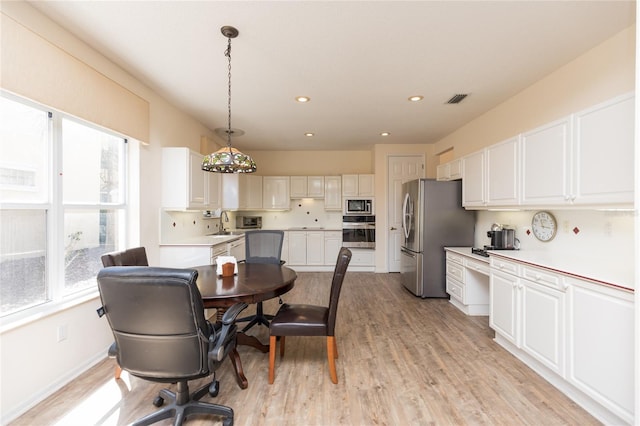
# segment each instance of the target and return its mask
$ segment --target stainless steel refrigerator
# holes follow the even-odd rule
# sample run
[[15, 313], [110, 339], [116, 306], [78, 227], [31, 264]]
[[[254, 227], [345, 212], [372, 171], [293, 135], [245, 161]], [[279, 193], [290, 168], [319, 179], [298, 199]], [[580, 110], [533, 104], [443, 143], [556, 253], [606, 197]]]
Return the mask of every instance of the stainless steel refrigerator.
[[419, 179], [403, 183], [402, 225], [404, 241], [401, 248], [401, 283], [414, 294], [421, 297], [447, 298], [445, 276], [445, 257], [444, 246], [473, 246], [474, 240], [475, 212], [463, 210], [461, 205], [462, 193], [461, 181], [438, 181], [431, 179]]

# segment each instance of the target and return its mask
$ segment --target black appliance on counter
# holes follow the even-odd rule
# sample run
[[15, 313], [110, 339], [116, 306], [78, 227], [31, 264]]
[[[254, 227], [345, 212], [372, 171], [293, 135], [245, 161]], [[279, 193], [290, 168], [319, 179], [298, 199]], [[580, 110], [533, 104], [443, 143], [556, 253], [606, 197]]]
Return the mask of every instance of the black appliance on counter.
[[236, 229], [262, 229], [262, 216], [244, 216], [240, 215], [236, 217]]

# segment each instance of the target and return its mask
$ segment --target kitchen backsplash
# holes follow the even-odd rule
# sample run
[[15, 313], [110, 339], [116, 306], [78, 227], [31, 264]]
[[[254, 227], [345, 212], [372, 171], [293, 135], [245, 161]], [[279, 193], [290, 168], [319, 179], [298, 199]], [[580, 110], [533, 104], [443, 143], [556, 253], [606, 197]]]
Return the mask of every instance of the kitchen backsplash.
[[326, 229], [341, 229], [342, 225], [342, 211], [324, 211], [324, 200], [306, 199], [291, 200], [291, 209], [288, 211], [264, 211], [235, 213], [246, 215], [257, 215], [262, 216], [263, 228], [268, 229], [280, 229], [285, 230], [294, 227], [322, 227]]
[[634, 250], [634, 211], [558, 210], [548, 210], [556, 217], [558, 228], [555, 238], [548, 242], [541, 242], [530, 232], [532, 216], [536, 211], [478, 211], [476, 219], [475, 244], [479, 247], [490, 244], [490, 239], [486, 234], [494, 222], [516, 230], [516, 237], [520, 242], [520, 250], [540, 250], [552, 254], [578, 256], [604, 262], [613, 261], [617, 264], [633, 267], [635, 261]]
[[160, 210], [160, 244], [168, 244], [182, 241], [189, 238], [218, 232], [220, 220], [219, 218], [205, 218], [202, 211], [170, 211]]

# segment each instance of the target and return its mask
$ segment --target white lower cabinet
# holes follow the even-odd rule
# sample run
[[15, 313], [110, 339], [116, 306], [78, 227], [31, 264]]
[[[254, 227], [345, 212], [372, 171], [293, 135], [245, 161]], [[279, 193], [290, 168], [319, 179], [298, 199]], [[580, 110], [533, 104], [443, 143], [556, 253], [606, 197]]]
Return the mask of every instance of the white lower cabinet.
[[324, 234], [324, 263], [327, 265], [335, 265], [340, 250], [342, 246], [342, 231], [325, 231]]
[[293, 265], [303, 266], [310, 265], [324, 265], [324, 232], [320, 231], [288, 231], [289, 247], [289, 255], [288, 264]]
[[576, 387], [617, 415], [626, 422], [634, 423], [634, 298], [633, 293], [610, 288], [582, 280], [568, 278], [569, 287], [568, 298], [567, 345], [568, 359], [567, 380]]
[[525, 263], [505, 261], [492, 256], [490, 278], [490, 327], [496, 331], [496, 341], [605, 423], [633, 422], [634, 368], [634, 312], [633, 293], [541, 268], [533, 267]]

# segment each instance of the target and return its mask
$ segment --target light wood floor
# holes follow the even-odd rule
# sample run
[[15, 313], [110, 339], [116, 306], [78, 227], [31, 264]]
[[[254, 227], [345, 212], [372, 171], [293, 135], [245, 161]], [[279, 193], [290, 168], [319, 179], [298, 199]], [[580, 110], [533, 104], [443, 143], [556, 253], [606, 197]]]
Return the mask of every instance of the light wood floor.
[[[520, 425], [591, 425], [600, 423], [492, 341], [493, 332], [488, 326], [488, 317], [467, 317], [445, 300], [420, 299], [407, 292], [399, 283], [399, 275], [347, 272], [338, 314], [337, 337], [339, 356], [337, 363], [339, 385], [331, 384], [328, 371], [324, 338], [288, 338], [285, 358], [276, 360], [276, 377], [273, 386], [267, 383], [268, 355], [249, 347], [240, 347], [240, 353], [249, 383], [248, 389], [241, 391], [234, 379], [230, 362], [225, 362], [216, 374], [222, 387], [217, 398], [206, 396], [202, 399], [230, 406], [235, 410], [235, 425]], [[112, 378], [114, 361], [107, 359], [16, 420], [12, 425], [123, 425], [155, 410], [151, 402], [162, 386], [131, 377], [126, 372], [118, 382]], [[286, 302], [327, 303], [331, 273], [299, 273], [295, 288], [283, 297]], [[215, 416], [190, 417], [187, 425], [220, 424]], [[268, 338], [267, 328], [250, 331], [266, 342]], [[277, 299], [264, 304], [266, 312], [277, 311]], [[172, 424], [168, 419], [160, 424]]]

